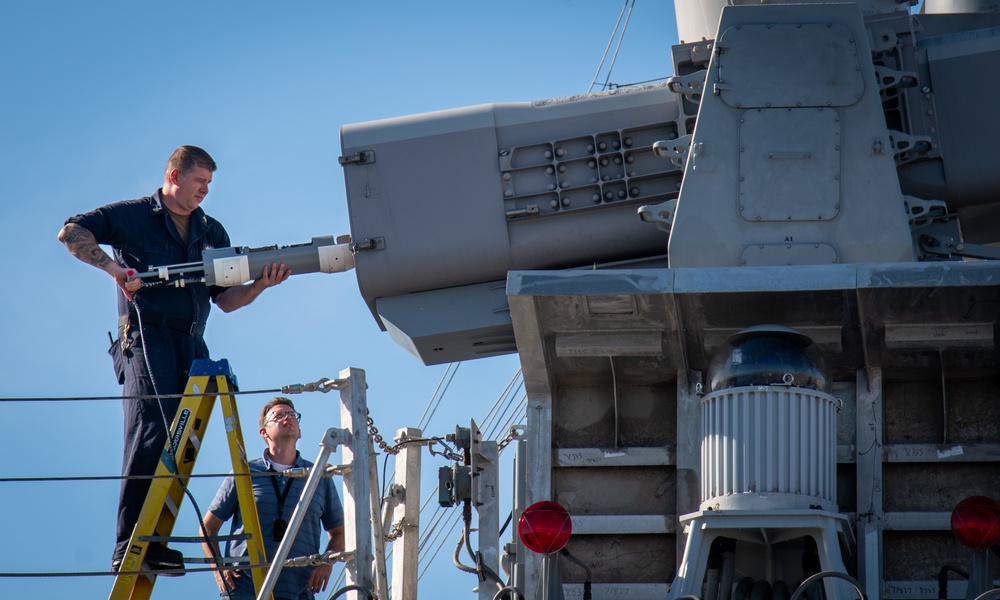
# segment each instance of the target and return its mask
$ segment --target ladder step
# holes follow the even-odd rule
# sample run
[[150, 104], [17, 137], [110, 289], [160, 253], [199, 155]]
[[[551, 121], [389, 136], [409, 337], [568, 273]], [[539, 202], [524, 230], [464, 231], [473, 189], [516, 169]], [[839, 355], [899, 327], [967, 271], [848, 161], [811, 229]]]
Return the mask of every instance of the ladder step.
[[[204, 564], [215, 565], [216, 561], [215, 559], [207, 557], [185, 557], [184, 563], [189, 564]], [[233, 557], [226, 557], [220, 556], [219, 559], [224, 565], [228, 565], [240, 563], [247, 564], [247, 556]]]
[[[167, 536], [149, 535], [151, 536], [139, 535], [137, 540], [147, 542], [167, 542], [200, 543], [206, 540], [204, 536]], [[253, 536], [247, 532], [243, 534], [239, 534], [210, 536], [209, 540], [222, 542], [227, 541], [244, 541], [249, 539]]]

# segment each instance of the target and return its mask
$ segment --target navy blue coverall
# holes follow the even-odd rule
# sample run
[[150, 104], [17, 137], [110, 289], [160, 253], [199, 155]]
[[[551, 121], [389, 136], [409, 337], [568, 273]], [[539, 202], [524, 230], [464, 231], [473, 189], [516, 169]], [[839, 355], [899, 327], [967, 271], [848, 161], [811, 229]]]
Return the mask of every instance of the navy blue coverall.
[[[210, 309], [210, 301], [226, 289], [193, 282], [182, 287], [166, 286], [141, 289], [130, 302], [118, 289], [119, 339], [125, 341], [123, 378], [124, 450], [119, 508], [114, 559], [124, 555], [150, 485], [150, 479], [127, 479], [131, 476], [154, 474], [166, 440], [167, 431], [180, 403], [180, 398], [140, 400], [133, 396], [178, 395], [184, 392], [190, 366], [195, 359], [209, 358], [209, 351], [202, 336]], [[199, 208], [190, 215], [187, 244], [183, 242], [168, 212], [162, 207], [159, 190], [151, 196], [110, 204], [66, 220], [91, 231], [98, 244], [111, 245], [116, 264], [143, 272], [152, 267], [202, 261], [203, 250], [230, 246], [230, 239], [222, 225]]]

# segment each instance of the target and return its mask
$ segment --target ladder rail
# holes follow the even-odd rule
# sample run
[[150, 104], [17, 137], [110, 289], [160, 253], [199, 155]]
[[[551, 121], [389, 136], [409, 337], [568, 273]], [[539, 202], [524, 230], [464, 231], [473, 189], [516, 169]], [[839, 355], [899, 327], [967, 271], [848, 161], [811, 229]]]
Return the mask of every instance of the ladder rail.
[[[237, 388], [227, 360], [215, 361], [200, 359], [193, 362], [183, 396], [172, 423], [157, 467], [110, 595], [108, 600], [149, 600], [157, 575], [139, 575], [149, 544], [158, 539], [178, 540], [171, 536], [183, 499], [188, 481], [203, 443], [216, 398], [220, 396], [241, 513], [247, 538], [248, 555], [254, 564], [267, 564], [256, 505], [253, 495], [244, 443], [233, 393]], [[255, 590], [259, 593], [265, 580], [259, 569], [253, 569]]]
[[[251, 564], [267, 564], [266, 554], [263, 544], [263, 536], [255, 501], [246, 452], [244, 445], [242, 431], [234, 395], [221, 395], [221, 403], [231, 460], [233, 465], [234, 479], [245, 534], [249, 535], [247, 542], [247, 554]], [[254, 583], [255, 592], [259, 593], [265, 583], [265, 574], [260, 568], [251, 570]]]

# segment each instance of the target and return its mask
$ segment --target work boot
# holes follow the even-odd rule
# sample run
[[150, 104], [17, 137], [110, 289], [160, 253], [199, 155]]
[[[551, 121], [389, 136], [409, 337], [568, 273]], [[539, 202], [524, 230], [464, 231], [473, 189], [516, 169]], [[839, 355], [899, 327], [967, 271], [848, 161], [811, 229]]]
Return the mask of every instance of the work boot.
[[[179, 551], [168, 548], [160, 543], [152, 543], [148, 545], [142, 566], [142, 570], [155, 571], [165, 571], [159, 574], [163, 576], [174, 577], [184, 575], [184, 555]], [[122, 562], [122, 557], [113, 557], [112, 572], [118, 572]]]

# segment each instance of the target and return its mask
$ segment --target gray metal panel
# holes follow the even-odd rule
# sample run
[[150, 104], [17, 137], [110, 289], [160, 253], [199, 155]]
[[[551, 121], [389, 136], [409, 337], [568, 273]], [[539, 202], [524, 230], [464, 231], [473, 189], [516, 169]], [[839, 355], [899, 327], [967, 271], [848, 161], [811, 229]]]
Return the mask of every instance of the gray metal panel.
[[[593, 257], [599, 253], [598, 262], [614, 261], [636, 257], [636, 247], [646, 248], [649, 255], [664, 254], [668, 240], [667, 234], [640, 220], [636, 214], [637, 205], [628, 206], [597, 205], [585, 211], [564, 212], [536, 218], [528, 217], [514, 219], [509, 223], [510, 269], [540, 269], [578, 267], [588, 264], [586, 257]], [[548, 252], [539, 252], [539, 248], [546, 248]]]
[[[657, 599], [666, 597], [669, 585], [665, 583], [593, 583], [591, 591], [593, 600], [619, 600], [623, 598], [646, 598]], [[563, 584], [564, 596], [567, 600], [575, 600], [584, 598], [583, 584]]]
[[588, 448], [560, 448], [554, 451], [553, 465], [557, 467], [587, 467], [632, 466], [669, 465], [676, 463], [669, 450], [663, 447], [616, 448], [614, 449]]
[[666, 269], [644, 269], [642, 270], [594, 271], [577, 270], [556, 272], [548, 271], [511, 271], [508, 276], [507, 294], [511, 296], [531, 296], [574, 295], [583, 293], [586, 289], [592, 294], [610, 295], [623, 294], [655, 294], [668, 292], [672, 290], [674, 271]]
[[[718, 37], [716, 48], [723, 50], [718, 63], [721, 99], [731, 107], [810, 107], [848, 106], [856, 103], [864, 94], [865, 84], [861, 76], [859, 52], [854, 33], [843, 25], [828, 22], [761, 23], [759, 16], [757, 21], [728, 27]], [[806, 57], [815, 57], [817, 48], [822, 48], [821, 64]], [[812, 16], [802, 15], [803, 22]], [[773, 18], [773, 12], [762, 19]]]
[[573, 535], [615, 534], [619, 533], [642, 534], [651, 534], [674, 533], [676, 528], [676, 515], [574, 515], [572, 519]]
[[946, 35], [922, 40], [918, 47], [925, 49], [933, 88], [944, 163], [945, 178], [948, 183], [950, 202], [955, 207], [996, 201], [997, 191], [1000, 187], [1000, 173], [995, 167], [994, 157], [996, 141], [1000, 136], [1000, 119], [993, 113], [983, 110], [982, 99], [1000, 97], [1000, 78], [988, 75], [995, 73], [1000, 56], [1000, 27]]
[[[992, 323], [995, 335], [996, 311], [1000, 303], [1000, 262], [976, 261], [770, 267], [732, 267], [689, 269], [639, 269], [616, 271], [512, 271], [508, 280], [508, 298], [528, 300], [540, 339], [536, 347], [545, 354], [531, 360], [544, 360], [557, 372], [599, 365], [600, 358], [558, 356], [555, 343], [560, 335], [583, 331], [614, 331], [659, 332], [663, 340], [663, 354], [657, 358], [665, 371], [680, 368], [705, 369], [722, 332], [760, 324], [781, 323], [809, 330], [829, 353], [828, 358], [838, 377], [852, 380], [856, 369], [868, 366], [918, 370], [938, 367], [937, 351], [961, 345], [962, 355], [943, 354], [944, 361], [979, 368], [998, 367], [996, 345], [988, 343], [987, 323]], [[908, 332], [910, 349], [900, 347], [900, 325], [918, 325], [916, 331], [930, 332], [914, 342], [912, 327]], [[975, 325], [971, 342], [958, 343], [954, 332], [971, 323]]]
[[709, 269], [673, 269], [675, 290], [680, 293], [743, 292], [808, 291], [852, 289], [857, 285], [857, 265], [818, 265], [816, 266], [756, 267], [740, 268], [724, 267]]
[[741, 256], [742, 263], [748, 266], [799, 265], [832, 264], [839, 262], [836, 249], [831, 245], [819, 243], [807, 244], [786, 244], [758, 244], [750, 245], [743, 249]]
[[999, 13], [958, 14], [925, 14], [931, 6], [925, 2], [922, 14], [914, 15], [915, 65], [904, 67], [919, 72], [920, 86], [905, 90], [908, 132], [928, 136], [933, 144], [928, 154], [933, 159], [916, 161], [900, 166], [898, 173], [904, 194], [948, 202], [950, 209], [958, 213], [965, 242], [994, 243], [1000, 240], [1000, 228], [995, 226], [1000, 216], [1000, 176], [991, 163], [992, 145], [1000, 134], [1000, 112], [983, 106], [982, 99], [1000, 96], [998, 78], [991, 76], [997, 63]]
[[376, 301], [377, 313], [395, 342], [428, 365], [439, 364], [511, 353], [516, 351], [504, 283], [500, 281], [382, 298]]
[[749, 221], [809, 221], [834, 219], [840, 212], [840, 117], [836, 110], [820, 108], [755, 109], [745, 111], [740, 120], [739, 215]]
[[[696, 169], [696, 161], [688, 160], [670, 234], [668, 256], [671, 267], [713, 267], [742, 265], [742, 251], [749, 246], [792, 243], [829, 245], [837, 249], [839, 263], [912, 261], [912, 244], [892, 153], [885, 150], [891, 144], [878, 87], [863, 83], [876, 80], [862, 15], [854, 4], [809, 4], [789, 10], [787, 6], [729, 6], [723, 9], [720, 32], [755, 30], [756, 36], [737, 34], [737, 42], [715, 50], [709, 65], [705, 88], [714, 93], [702, 95], [691, 147], [710, 149], [713, 169]], [[785, 211], [785, 220], [759, 220], [742, 218], [737, 201], [746, 173], [738, 168], [745, 142], [738, 134], [745, 109], [753, 108], [826, 106], [839, 105], [839, 141], [820, 138], [830, 134], [828, 126], [806, 126], [796, 133], [804, 138], [815, 138], [819, 148], [833, 147], [840, 155], [840, 172], [832, 176], [839, 184], [840, 206], [835, 217], [827, 218], [837, 203], [822, 199], [823, 210], [807, 221], [793, 220], [799, 215]], [[857, 45], [849, 76], [841, 75], [844, 60], [830, 59], [829, 52], [841, 57], [843, 46], [826, 47], [823, 35], [796, 35], [789, 43], [787, 33], [808, 22], [850, 32], [843, 44]], [[791, 170], [800, 182], [814, 176], [805, 160], [791, 162], [765, 161], [763, 181], [785, 180]], [[791, 133], [780, 133], [780, 127], [765, 136], [758, 146], [768, 153], [802, 152], [788, 145]], [[825, 89], [834, 79], [853, 95], [863, 92], [856, 102], [846, 105], [847, 99], [815, 93], [816, 78], [829, 77]], [[774, 191], [790, 197], [766, 199], [786, 209], [806, 194], [816, 193], [790, 184]], [[753, 56], [754, 68], [741, 76], [724, 68], [731, 54]]]
[[[341, 130], [344, 154], [362, 151], [375, 154], [374, 162], [344, 166], [353, 241], [361, 244], [370, 239], [382, 239], [384, 248], [357, 252], [355, 265], [360, 291], [373, 309], [375, 298], [502, 278], [509, 264], [507, 230], [499, 200], [502, 196], [496, 160], [497, 141], [490, 107], [479, 107], [446, 115], [428, 114], [426, 123], [409, 117], [400, 123], [384, 122], [346, 126]], [[411, 137], [437, 127], [444, 133]], [[398, 130], [400, 139], [381, 141]]]
[[359, 248], [355, 263], [359, 288], [374, 315], [376, 299], [502, 279], [511, 268], [566, 268], [662, 255], [666, 248], [666, 235], [636, 217], [638, 205], [676, 197], [680, 172], [667, 161], [653, 160], [651, 145], [660, 138], [678, 135], [677, 97], [663, 83], [611, 92], [517, 104], [491, 104], [345, 126], [340, 130], [352, 236]]

